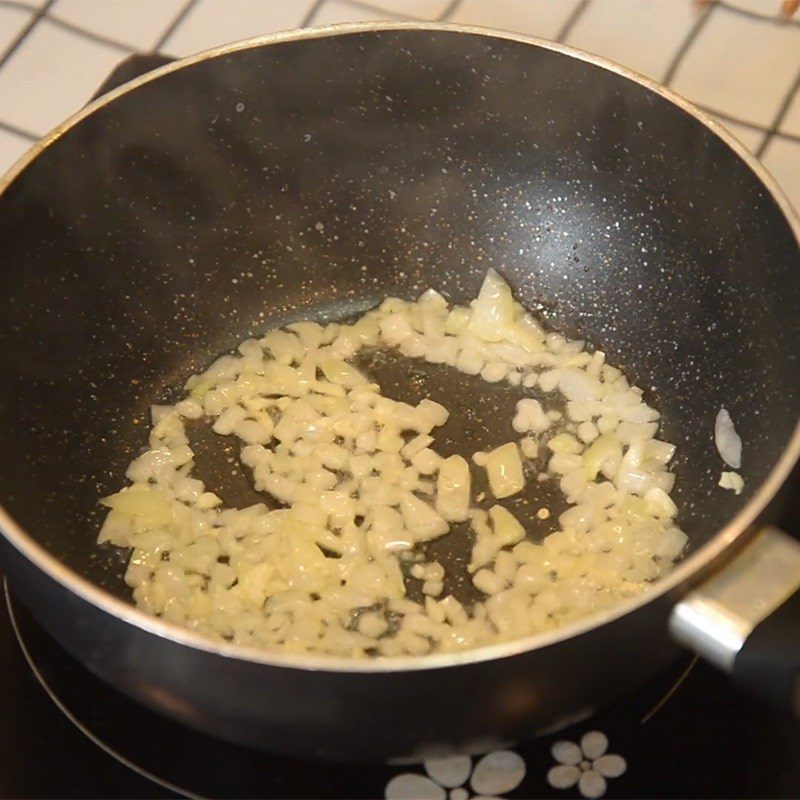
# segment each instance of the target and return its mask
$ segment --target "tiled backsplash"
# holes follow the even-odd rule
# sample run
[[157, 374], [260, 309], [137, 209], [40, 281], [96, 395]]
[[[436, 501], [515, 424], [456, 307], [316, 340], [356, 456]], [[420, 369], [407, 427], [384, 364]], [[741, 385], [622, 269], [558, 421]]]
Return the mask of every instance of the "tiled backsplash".
[[668, 85], [717, 116], [776, 176], [796, 206], [800, 209], [800, 16], [789, 21], [779, 16], [781, 0], [727, 0], [702, 4], [687, 0], [0, 0], [0, 173], [35, 140], [84, 103], [116, 63], [132, 51], [156, 50], [179, 57], [237, 39], [290, 28], [364, 20], [402, 19], [443, 20], [500, 28], [557, 40], [610, 58]]

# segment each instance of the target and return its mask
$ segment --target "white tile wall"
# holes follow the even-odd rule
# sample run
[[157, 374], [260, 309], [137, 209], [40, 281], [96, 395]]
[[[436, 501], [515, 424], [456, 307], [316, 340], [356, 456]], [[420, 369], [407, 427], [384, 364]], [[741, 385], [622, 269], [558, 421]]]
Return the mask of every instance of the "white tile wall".
[[11, 165], [31, 146], [31, 142], [27, 139], [23, 137], [6, 130], [0, 129], [0, 164], [3, 169]]
[[490, 2], [483, 0], [463, 0], [450, 18], [456, 22], [513, 31], [543, 38], [555, 38], [578, 6], [579, 0], [494, 0]]
[[778, 15], [781, 10], [782, 4], [781, 0], [726, 0], [726, 4], [731, 7], [758, 14], [770, 17]]
[[370, 6], [403, 18], [432, 20], [440, 17], [450, 7], [450, 0], [367, 0]]
[[0, 56], [6, 49], [17, 37], [34, 16], [33, 12], [23, 8], [8, 6], [0, 6]]
[[164, 44], [163, 51], [169, 54], [182, 56], [234, 41], [300, 26], [313, 6], [314, 0], [213, 0], [199, 0]]
[[765, 136], [764, 132], [758, 129], [745, 125], [734, 123], [728, 120], [718, 119], [719, 122], [724, 126], [752, 152], [756, 152], [764, 140]]
[[759, 22], [717, 8], [712, 11], [707, 23], [677, 70], [673, 84], [676, 90], [695, 101], [737, 118], [758, 124], [769, 125], [782, 99], [790, 88], [800, 67], [800, 32], [795, 25], [781, 25], [769, 21]]
[[773, 174], [786, 192], [796, 209], [800, 210], [800, 142], [789, 141], [781, 139], [773, 139], [764, 153], [762, 159], [764, 164]]
[[781, 131], [795, 136], [800, 137], [800, 92], [796, 92], [793, 102], [790, 105], [786, 115], [781, 125]]
[[676, 52], [696, 21], [699, 9], [691, 3], [667, 0], [593, 0], [573, 28], [566, 40], [568, 44], [609, 58], [657, 80], [663, 78]]
[[185, 0], [119, 0], [112, 2], [105, 0], [56, 0], [49, 13], [54, 17], [62, 19], [91, 32], [127, 44], [135, 49], [148, 50], [154, 47], [163, 32], [182, 8]]
[[357, 5], [349, 3], [344, 0], [330, 0], [323, 4], [311, 19], [310, 24], [314, 26], [322, 26], [340, 23], [366, 21], [395, 20], [396, 16], [384, 9], [373, 7]]
[[[697, 0], [57, 0], [47, 8], [45, 0], [0, 0], [0, 172], [32, 142], [84, 103], [127, 50], [147, 50], [159, 44], [162, 51], [177, 57], [239, 39], [309, 24], [322, 25], [340, 22], [404, 18], [426, 20], [446, 18], [454, 22], [504, 29], [551, 39], [564, 34], [569, 44], [606, 56], [659, 80], [688, 41], [688, 45], [673, 77], [672, 88], [710, 110], [734, 119], [723, 122], [753, 153], [765, 148], [764, 159], [779, 177], [796, 203], [800, 203], [800, 141], [800, 108], [800, 91], [796, 92], [779, 126], [779, 136], [773, 137], [769, 130], [800, 76], [800, 14], [790, 22], [777, 20], [782, 0], [724, 0], [713, 5], [694, 42], [687, 38], [698, 17]], [[37, 24], [17, 47], [13, 44], [33, 20]]]
[[0, 119], [25, 130], [43, 134], [76, 110], [88, 100], [103, 79], [122, 58], [119, 51], [106, 45], [78, 37], [47, 21], [41, 21], [0, 70]]

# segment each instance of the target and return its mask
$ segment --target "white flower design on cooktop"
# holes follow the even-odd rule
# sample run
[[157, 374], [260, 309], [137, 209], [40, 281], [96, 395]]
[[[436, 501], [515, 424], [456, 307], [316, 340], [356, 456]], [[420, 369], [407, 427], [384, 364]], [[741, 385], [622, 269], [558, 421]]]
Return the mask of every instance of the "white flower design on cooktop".
[[[471, 757], [459, 755], [426, 760], [423, 764], [427, 776], [417, 773], [404, 773], [394, 776], [385, 787], [385, 800], [471, 800], [498, 800], [504, 794], [512, 791], [522, 783], [526, 773], [525, 761], [516, 753], [506, 750], [492, 752], [480, 758], [474, 766]], [[464, 786], [469, 782], [472, 793]]]
[[577, 785], [582, 796], [586, 798], [600, 798], [607, 790], [607, 779], [619, 777], [627, 770], [626, 760], [619, 755], [607, 753], [609, 742], [604, 733], [597, 731], [590, 731], [581, 738], [580, 745], [566, 740], [554, 742], [551, 752], [558, 765], [551, 768], [547, 775], [547, 782], [555, 789], [567, 789]]
[[[498, 750], [481, 757], [474, 765], [471, 756], [459, 755], [429, 759], [422, 763], [426, 774], [404, 772], [391, 778], [385, 788], [385, 800], [502, 800], [502, 796], [519, 787], [526, 775], [526, 764], [520, 755], [508, 750]], [[583, 798], [600, 798], [607, 791], [607, 780], [621, 776], [627, 770], [627, 763], [622, 756], [608, 752], [609, 742], [607, 736], [599, 731], [590, 731], [582, 736], [579, 744], [564, 740], [555, 741], [550, 750], [557, 764], [547, 772], [547, 781], [551, 787], [561, 790], [577, 787]]]

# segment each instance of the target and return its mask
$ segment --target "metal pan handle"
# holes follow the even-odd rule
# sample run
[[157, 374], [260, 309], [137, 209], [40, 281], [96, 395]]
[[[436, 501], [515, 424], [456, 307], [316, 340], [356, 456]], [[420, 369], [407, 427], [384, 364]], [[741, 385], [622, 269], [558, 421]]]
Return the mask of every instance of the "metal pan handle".
[[732, 676], [735, 682], [776, 705], [800, 716], [800, 543], [778, 529], [769, 527], [764, 529], [723, 569], [693, 591], [673, 609], [670, 620], [670, 630], [674, 638]]

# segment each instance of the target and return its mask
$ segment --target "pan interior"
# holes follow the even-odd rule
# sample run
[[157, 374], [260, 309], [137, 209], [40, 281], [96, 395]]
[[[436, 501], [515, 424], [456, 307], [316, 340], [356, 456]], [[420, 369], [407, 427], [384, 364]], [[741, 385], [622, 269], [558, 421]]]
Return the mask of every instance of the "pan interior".
[[[741, 508], [776, 463], [795, 424], [799, 402], [800, 258], [792, 231], [769, 192], [727, 145], [693, 117], [635, 82], [568, 55], [510, 40], [438, 30], [384, 30], [285, 42], [231, 52], [169, 73], [101, 107], [44, 150], [0, 196], [0, 501], [28, 532], [65, 563], [121, 597], [129, 597], [121, 578], [126, 554], [97, 547], [98, 497], [119, 488], [126, 464], [145, 445], [149, 404], [176, 399], [185, 378], [247, 337], [295, 319], [335, 320], [363, 311], [391, 293], [408, 299], [433, 286], [457, 303], [474, 296], [489, 265], [506, 275], [520, 300], [552, 327], [604, 349], [664, 414], [662, 437], [678, 445], [676, 498], [692, 548], [701, 545]], [[454, 447], [504, 441], [512, 394], [459, 374], [413, 365], [422, 375], [413, 391], [440, 393], [465, 429], [445, 432]], [[713, 420], [721, 405], [729, 409], [745, 444], [745, 491], [739, 498], [716, 487], [722, 464], [713, 446]], [[197, 435], [198, 447], [208, 449], [207, 469], [229, 475], [221, 491], [242, 502], [249, 491], [240, 476], [231, 476], [226, 454]], [[388, 395], [410, 398], [397, 369], [389, 363], [376, 367]]]

